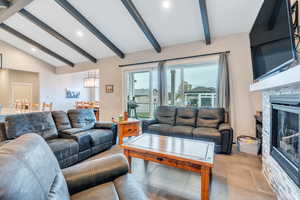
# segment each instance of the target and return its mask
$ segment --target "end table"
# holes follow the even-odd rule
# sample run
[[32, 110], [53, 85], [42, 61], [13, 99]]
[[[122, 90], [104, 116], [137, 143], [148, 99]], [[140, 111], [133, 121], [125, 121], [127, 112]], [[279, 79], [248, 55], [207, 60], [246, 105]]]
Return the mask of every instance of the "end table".
[[119, 144], [119, 145], [123, 144], [123, 138], [125, 137], [138, 136], [140, 131], [140, 121], [136, 119], [129, 119], [126, 121], [117, 122], [118, 126]]

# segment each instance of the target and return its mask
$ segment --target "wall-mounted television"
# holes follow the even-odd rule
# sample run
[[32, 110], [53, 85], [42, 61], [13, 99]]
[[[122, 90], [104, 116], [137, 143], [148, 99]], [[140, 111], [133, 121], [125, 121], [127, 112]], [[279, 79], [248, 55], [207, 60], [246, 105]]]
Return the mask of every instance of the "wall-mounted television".
[[270, 75], [271, 74], [285, 68], [289, 65], [296, 60], [296, 54], [292, 15], [290, 1], [288, 0], [265, 0], [261, 8], [250, 33], [250, 38], [253, 70], [253, 74], [254, 80], [258, 80]]

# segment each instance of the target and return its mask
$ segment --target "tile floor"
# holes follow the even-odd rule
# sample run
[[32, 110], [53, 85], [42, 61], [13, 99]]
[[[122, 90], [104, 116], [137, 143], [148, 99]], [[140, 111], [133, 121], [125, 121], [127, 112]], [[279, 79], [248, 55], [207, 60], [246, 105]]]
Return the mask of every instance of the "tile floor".
[[[274, 200], [277, 198], [270, 188], [262, 172], [261, 159], [259, 157], [237, 152], [235, 146], [232, 155], [215, 155], [215, 164], [214, 164], [210, 196], [210, 200]], [[145, 192], [151, 200], [165, 200], [169, 199], [174, 200], [189, 200], [200, 199], [200, 175], [196, 173], [191, 172], [166, 166], [155, 163], [148, 162], [138, 159], [133, 159], [132, 166], [133, 175], [139, 183], [141, 183]], [[92, 159], [118, 153], [122, 153], [122, 149], [118, 146], [114, 146], [113, 148], [105, 152], [91, 158]]]

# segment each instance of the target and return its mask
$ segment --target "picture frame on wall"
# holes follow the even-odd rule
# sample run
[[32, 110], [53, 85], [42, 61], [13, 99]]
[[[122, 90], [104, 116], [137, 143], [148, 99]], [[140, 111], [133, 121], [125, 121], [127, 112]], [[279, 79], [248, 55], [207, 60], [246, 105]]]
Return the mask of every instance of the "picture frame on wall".
[[80, 91], [73, 90], [68, 88], [66, 88], [66, 98], [69, 99], [76, 99], [80, 98]]
[[114, 89], [114, 86], [110, 84], [109, 85], [105, 85], [105, 89], [106, 93], [113, 93]]

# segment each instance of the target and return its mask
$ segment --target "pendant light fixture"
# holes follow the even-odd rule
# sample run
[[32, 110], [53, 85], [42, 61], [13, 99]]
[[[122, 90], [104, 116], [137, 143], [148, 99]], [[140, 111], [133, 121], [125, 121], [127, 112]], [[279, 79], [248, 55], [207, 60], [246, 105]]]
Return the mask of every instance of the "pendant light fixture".
[[84, 87], [87, 88], [98, 88], [99, 86], [99, 76], [97, 72], [88, 72], [88, 76], [84, 79]]

